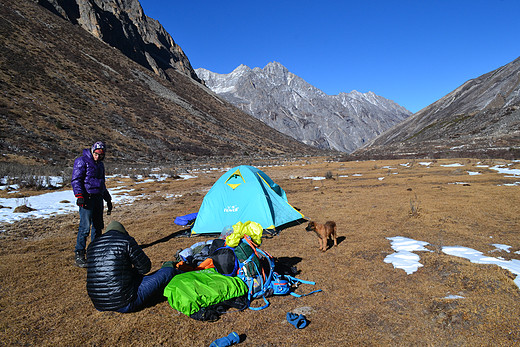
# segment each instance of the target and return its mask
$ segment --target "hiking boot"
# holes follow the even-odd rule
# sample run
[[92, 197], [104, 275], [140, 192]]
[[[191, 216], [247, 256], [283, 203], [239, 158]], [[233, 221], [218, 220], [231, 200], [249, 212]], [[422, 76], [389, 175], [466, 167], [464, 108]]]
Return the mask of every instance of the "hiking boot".
[[86, 268], [87, 266], [85, 255], [85, 250], [81, 250], [79, 251], [75, 251], [75, 265], [81, 268]]

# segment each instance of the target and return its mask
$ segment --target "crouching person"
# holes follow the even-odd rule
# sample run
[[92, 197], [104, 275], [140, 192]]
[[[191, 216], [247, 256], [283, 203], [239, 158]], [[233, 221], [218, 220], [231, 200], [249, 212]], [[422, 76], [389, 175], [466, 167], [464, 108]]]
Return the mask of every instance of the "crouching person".
[[142, 308], [154, 297], [162, 292], [178, 270], [174, 269], [172, 262], [166, 262], [161, 269], [152, 274], [145, 276], [151, 267], [151, 261], [134, 239], [127, 232], [121, 223], [113, 221], [108, 226], [104, 234], [95, 238], [87, 250], [87, 292], [96, 309], [100, 311], [115, 311], [124, 313], [137, 311]]

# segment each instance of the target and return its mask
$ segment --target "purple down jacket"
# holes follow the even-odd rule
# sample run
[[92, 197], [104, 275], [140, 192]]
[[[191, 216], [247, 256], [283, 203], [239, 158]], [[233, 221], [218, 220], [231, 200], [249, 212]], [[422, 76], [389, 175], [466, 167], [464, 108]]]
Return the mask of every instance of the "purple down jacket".
[[71, 183], [74, 195], [76, 196], [80, 195], [87, 199], [89, 195], [102, 195], [105, 201], [110, 201], [111, 197], [105, 185], [105, 170], [103, 161], [95, 162], [89, 149], [84, 149], [82, 156], [77, 158], [74, 162]]

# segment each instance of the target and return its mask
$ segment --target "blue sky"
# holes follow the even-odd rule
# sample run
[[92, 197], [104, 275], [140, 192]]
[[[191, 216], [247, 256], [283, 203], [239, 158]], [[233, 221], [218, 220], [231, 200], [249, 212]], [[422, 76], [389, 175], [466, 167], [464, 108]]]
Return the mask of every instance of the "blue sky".
[[371, 91], [416, 112], [441, 98], [468, 80], [489, 72], [520, 57], [520, 0], [412, 0], [320, 1], [292, 0], [238, 1], [234, 0], [216, 1], [204, 0], [184, 1], [162, 0], [139, 0], [146, 15], [159, 21], [184, 51], [194, 68], [200, 67], [225, 75], [241, 64], [262, 68], [270, 62], [277, 61], [293, 73], [330, 95], [356, 90], [362, 92]]

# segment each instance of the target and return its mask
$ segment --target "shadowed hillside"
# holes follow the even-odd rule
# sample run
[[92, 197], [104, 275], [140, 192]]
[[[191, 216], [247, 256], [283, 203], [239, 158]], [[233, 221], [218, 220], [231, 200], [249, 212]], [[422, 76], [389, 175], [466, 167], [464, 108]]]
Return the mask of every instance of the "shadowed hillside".
[[31, 1], [25, 0], [13, 2], [2, 0], [0, 4], [1, 60], [0, 81], [2, 88], [0, 99], [0, 148], [3, 154], [2, 160], [26, 162], [44, 161], [52, 163], [69, 161], [79, 154], [81, 149], [99, 139], [107, 141], [110, 160], [132, 162], [152, 162], [211, 159], [217, 157], [251, 157], [315, 154], [319, 151], [300, 143], [276, 131], [218, 98], [205, 87], [187, 76], [172, 69], [168, 70], [169, 81], [130, 60], [119, 51], [102, 42], [84, 30]]

